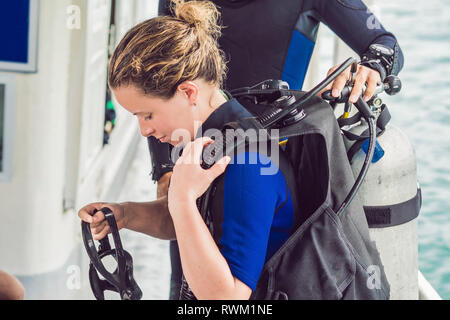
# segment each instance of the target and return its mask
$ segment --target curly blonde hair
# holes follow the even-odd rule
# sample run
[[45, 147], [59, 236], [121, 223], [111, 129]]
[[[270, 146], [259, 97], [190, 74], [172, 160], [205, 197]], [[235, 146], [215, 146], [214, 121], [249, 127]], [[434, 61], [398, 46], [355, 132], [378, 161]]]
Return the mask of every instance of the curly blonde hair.
[[210, 83], [222, 86], [225, 78], [226, 66], [223, 52], [219, 49], [218, 40], [221, 35], [221, 27], [219, 26], [220, 14], [215, 5], [208, 1], [197, 1], [171, 0], [172, 16], [157, 17], [146, 21], [132, 28], [121, 41], [115, 51], [110, 61], [108, 81], [111, 90], [124, 85], [134, 85], [144, 93], [163, 98], [170, 99], [175, 93], [179, 84], [189, 80], [202, 79]]

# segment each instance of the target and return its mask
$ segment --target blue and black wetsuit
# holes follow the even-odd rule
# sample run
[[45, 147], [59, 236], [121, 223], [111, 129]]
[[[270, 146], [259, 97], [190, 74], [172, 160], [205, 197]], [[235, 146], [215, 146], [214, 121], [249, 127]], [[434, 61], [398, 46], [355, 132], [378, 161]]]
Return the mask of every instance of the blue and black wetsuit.
[[[281, 1], [265, 0], [251, 1], [241, 0], [234, 1], [230, 4], [229, 0], [215, 0], [221, 9], [224, 28], [220, 44], [227, 55], [229, 71], [227, 83], [227, 89], [233, 89], [258, 83], [267, 79], [281, 79], [289, 83], [292, 89], [301, 90], [315, 45], [320, 22], [325, 23], [329, 28], [357, 53], [361, 56], [368, 51], [370, 45], [375, 43], [384, 45], [394, 49], [398, 41], [391, 33], [387, 32], [375, 17], [360, 0], [297, 0]], [[393, 72], [398, 73], [403, 65], [403, 57], [399, 49], [398, 56], [398, 69]]]
[[[233, 275], [255, 291], [256, 286], [265, 262], [278, 250], [289, 237], [294, 223], [294, 207], [287, 181], [280, 170], [273, 170], [275, 165], [266, 157], [256, 152], [238, 153], [225, 172], [223, 203], [221, 210], [220, 223], [214, 223], [214, 236], [221, 252], [227, 261]], [[203, 124], [199, 131], [204, 133], [211, 129], [221, 129], [225, 124], [251, 115], [237, 100], [232, 99], [215, 111]]]
[[[219, 42], [227, 57], [229, 70], [226, 85], [228, 90], [252, 85], [268, 79], [281, 79], [287, 81], [292, 89], [302, 89], [303, 84], [315, 45], [319, 24], [323, 22], [357, 53], [362, 56], [367, 52], [371, 44], [382, 44], [391, 48], [396, 52], [394, 74], [398, 74], [403, 66], [403, 55], [393, 34], [389, 33], [368, 9], [361, 0], [237, 0], [214, 0], [222, 14], [223, 34]], [[173, 163], [170, 159], [170, 145], [160, 144], [155, 138], [149, 138], [149, 146], [153, 163], [153, 178], [156, 182], [165, 174], [171, 171]], [[168, 0], [160, 0], [160, 14], [171, 14], [167, 8]], [[173, 279], [177, 282], [181, 275], [176, 271], [179, 265], [175, 262], [173, 266]], [[177, 289], [174, 285], [172, 298], [177, 295]], [[176, 248], [172, 252], [176, 259]]]

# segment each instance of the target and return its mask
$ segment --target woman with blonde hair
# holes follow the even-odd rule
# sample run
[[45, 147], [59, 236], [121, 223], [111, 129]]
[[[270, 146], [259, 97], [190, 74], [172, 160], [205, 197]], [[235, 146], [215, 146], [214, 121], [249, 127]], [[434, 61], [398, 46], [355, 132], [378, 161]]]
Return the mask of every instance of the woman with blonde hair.
[[[225, 123], [251, 116], [237, 100], [228, 98], [221, 90], [226, 71], [225, 60], [216, 42], [222, 31], [218, 23], [219, 13], [213, 3], [206, 1], [173, 1], [174, 17], [158, 17], [141, 23], [128, 32], [117, 47], [110, 62], [109, 85], [120, 105], [136, 116], [143, 136], [151, 136], [174, 145], [188, 141], [174, 169], [168, 196], [151, 203], [127, 203], [117, 204], [95, 203], [86, 206], [79, 211], [79, 217], [90, 224], [94, 239], [102, 239], [108, 234], [109, 228], [101, 212], [93, 214], [105, 206], [114, 212], [119, 228], [125, 228], [163, 239], [178, 239], [184, 276], [196, 297], [200, 299], [249, 299], [258, 282], [264, 264], [288, 238], [293, 222], [294, 211], [291, 196], [282, 172], [266, 176], [261, 174], [261, 168], [272, 165], [262, 155], [257, 164], [250, 165], [245, 161], [238, 161], [225, 157], [208, 170], [202, 168], [199, 161], [203, 148], [213, 142], [210, 138], [202, 137], [202, 133], [210, 129], [221, 129]], [[225, 188], [221, 224], [213, 238], [199, 213], [196, 203], [214, 180], [225, 173]]]

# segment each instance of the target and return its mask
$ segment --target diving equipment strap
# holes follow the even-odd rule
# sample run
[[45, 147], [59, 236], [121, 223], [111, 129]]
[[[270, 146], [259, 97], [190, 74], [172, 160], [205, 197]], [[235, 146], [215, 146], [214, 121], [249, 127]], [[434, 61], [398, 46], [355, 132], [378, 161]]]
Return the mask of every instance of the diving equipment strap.
[[380, 44], [375, 43], [370, 46], [368, 51], [363, 55], [361, 61], [361, 65], [368, 67], [379, 72], [382, 82], [389, 76], [393, 74], [396, 75], [399, 73], [399, 61], [398, 63], [399, 55], [399, 48], [398, 43], [395, 44], [394, 49], [388, 47]]
[[421, 189], [419, 188], [415, 197], [405, 202], [388, 206], [364, 206], [365, 213], [370, 228], [383, 228], [396, 226], [404, 224], [413, 220], [418, 217], [421, 208], [422, 202], [422, 198]]
[[[369, 134], [368, 130], [364, 131], [359, 136], [346, 130], [342, 130], [343, 133], [348, 140], [356, 142], [350, 147], [347, 153], [349, 161], [352, 165], [353, 161], [353, 158], [360, 149], [364, 142], [369, 138]], [[377, 137], [380, 137], [385, 131], [387, 125], [391, 119], [391, 115], [386, 105], [381, 105], [381, 111], [376, 122], [377, 130]], [[346, 119], [342, 117], [338, 119], [339, 126], [341, 127], [352, 125], [358, 123], [361, 119], [360, 113], [358, 113], [350, 118]]]
[[[108, 223], [113, 237], [115, 248], [112, 249], [107, 235], [104, 239], [100, 240], [100, 244], [97, 251], [89, 225], [87, 222], [82, 222], [82, 235], [84, 244], [88, 255], [90, 259], [89, 276], [90, 285], [94, 295], [97, 300], [105, 300], [105, 291], [110, 291], [119, 293], [122, 300], [140, 300], [142, 297], [142, 292], [133, 277], [133, 261], [131, 255], [123, 249], [116, 221], [113, 212], [108, 208], [103, 208], [101, 211], [105, 214], [105, 219]], [[109, 272], [105, 266], [102, 260], [109, 256], [113, 257], [118, 266], [113, 273]], [[105, 279], [100, 279], [99, 274]]]
[[[370, 228], [382, 228], [395, 226], [404, 224], [417, 218], [420, 212], [422, 201], [421, 189], [419, 188], [416, 195], [411, 199], [405, 202], [387, 206], [364, 206], [364, 209], [368, 224]], [[347, 155], [351, 164], [355, 155], [361, 148], [363, 144], [369, 137], [368, 130], [365, 131], [359, 135], [354, 134], [348, 131], [342, 130], [343, 133], [348, 140], [356, 142], [349, 148]], [[377, 137], [381, 136], [385, 131], [387, 125], [391, 119], [391, 115], [386, 105], [382, 105], [380, 114], [377, 120]], [[341, 127], [355, 124], [361, 120], [361, 115], [358, 113], [350, 118], [345, 119], [343, 118], [338, 119], [339, 126]]]

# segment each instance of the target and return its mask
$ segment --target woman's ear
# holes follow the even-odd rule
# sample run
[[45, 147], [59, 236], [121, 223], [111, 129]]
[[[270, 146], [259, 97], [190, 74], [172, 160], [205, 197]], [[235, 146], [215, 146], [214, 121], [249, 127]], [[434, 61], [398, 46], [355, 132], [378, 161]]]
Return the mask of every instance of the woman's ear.
[[188, 99], [190, 105], [195, 106], [197, 103], [199, 95], [199, 88], [197, 84], [192, 81], [185, 81], [178, 86], [178, 89], [182, 95]]

